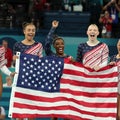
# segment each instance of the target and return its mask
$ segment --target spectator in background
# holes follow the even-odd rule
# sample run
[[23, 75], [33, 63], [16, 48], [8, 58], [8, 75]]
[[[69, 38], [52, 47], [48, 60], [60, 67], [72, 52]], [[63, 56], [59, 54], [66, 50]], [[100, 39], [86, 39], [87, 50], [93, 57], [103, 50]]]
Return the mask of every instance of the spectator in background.
[[[8, 86], [11, 82], [11, 77], [14, 76], [14, 73], [11, 73], [7, 67], [6, 68], [5, 62], [6, 64], [5, 55], [5, 51], [4, 47], [1, 46], [0, 49], [1, 54], [0, 52], [0, 59], [1, 57], [0, 62], [0, 69], [3, 73], [7, 75], [7, 79], [6, 79]], [[2, 80], [2, 75], [0, 72], [0, 98], [2, 94], [3, 83]], [[0, 118], [0, 120], [1, 120], [1, 119]]]
[[[12, 72], [8, 69], [6, 65], [5, 54], [5, 48], [2, 46], [0, 46], [0, 68], [1, 72], [2, 72], [8, 76], [9, 76], [10, 79], [6, 82], [9, 83], [7, 82], [11, 81], [11, 77], [15, 77], [13, 76], [17, 73], [16, 72]], [[2, 76], [0, 72], [0, 97], [2, 94], [2, 86], [3, 88], [2, 80]]]
[[113, 20], [113, 23], [118, 23], [118, 19], [119, 15], [118, 15], [120, 11], [120, 0], [112, 0], [106, 4], [103, 8], [103, 10], [108, 10]]
[[119, 22], [120, 17], [119, 19], [120, 5], [120, 0], [109, 0], [111, 1], [107, 3], [103, 8], [104, 11], [107, 10], [109, 11], [111, 18], [112, 16], [113, 22], [113, 23], [112, 27], [113, 25], [112, 29], [113, 27], [112, 34], [113, 32], [113, 37], [116, 37], [116, 28], [118, 28]]
[[2, 43], [2, 45], [5, 49], [5, 58], [7, 61], [6, 67], [7, 65], [7, 67], [11, 67], [12, 63], [12, 59], [13, 55], [12, 51], [9, 47], [8, 49], [8, 41], [7, 40], [3, 40]]
[[5, 110], [1, 105], [0, 108], [0, 120], [5, 120]]
[[99, 21], [102, 25], [102, 32], [101, 35], [102, 33], [102, 38], [111, 38], [112, 26], [113, 20], [110, 15], [109, 12], [110, 11], [105, 11], [105, 12], [103, 15], [102, 13], [99, 19]]
[[[2, 42], [2, 45], [5, 49], [5, 58], [7, 62], [6, 65], [8, 68], [11, 67], [12, 63], [13, 54], [11, 49], [9, 48], [8, 47], [8, 41], [4, 39]], [[11, 78], [8, 76], [6, 77], [7, 85], [7, 86], [11, 86], [12, 84]]]

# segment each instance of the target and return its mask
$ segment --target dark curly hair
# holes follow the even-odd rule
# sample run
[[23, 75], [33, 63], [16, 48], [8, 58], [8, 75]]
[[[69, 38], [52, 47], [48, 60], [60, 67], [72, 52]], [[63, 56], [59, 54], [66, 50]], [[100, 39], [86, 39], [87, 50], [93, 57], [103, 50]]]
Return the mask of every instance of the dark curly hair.
[[60, 39], [64, 42], [63, 38], [57, 35], [55, 35], [53, 36], [53, 40], [52, 44], [54, 45], [56, 41]]

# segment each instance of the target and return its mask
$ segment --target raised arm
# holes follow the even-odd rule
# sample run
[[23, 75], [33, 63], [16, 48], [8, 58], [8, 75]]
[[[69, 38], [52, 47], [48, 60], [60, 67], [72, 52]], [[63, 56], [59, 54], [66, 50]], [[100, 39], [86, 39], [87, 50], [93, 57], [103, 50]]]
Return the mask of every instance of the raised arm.
[[107, 10], [108, 7], [112, 5], [111, 4], [115, 2], [115, 0], [112, 0], [108, 2], [103, 8], [103, 10]]
[[59, 22], [55, 20], [52, 22], [52, 26], [45, 40], [45, 46], [44, 47], [46, 55], [52, 55], [53, 53], [51, 49], [51, 45], [54, 37], [54, 33], [55, 31], [58, 26]]

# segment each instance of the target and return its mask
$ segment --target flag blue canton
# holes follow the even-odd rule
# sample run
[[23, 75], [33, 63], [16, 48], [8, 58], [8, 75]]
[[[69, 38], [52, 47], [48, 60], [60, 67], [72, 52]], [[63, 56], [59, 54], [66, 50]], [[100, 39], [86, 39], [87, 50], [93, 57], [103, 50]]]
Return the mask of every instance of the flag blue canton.
[[49, 92], [56, 92], [60, 91], [60, 79], [62, 74], [64, 63], [64, 59], [56, 57], [51, 56], [45, 57], [40, 58], [37, 56], [26, 54], [22, 54], [20, 60], [19, 74], [17, 84], [17, 86], [25, 88], [28, 88], [42, 91]]

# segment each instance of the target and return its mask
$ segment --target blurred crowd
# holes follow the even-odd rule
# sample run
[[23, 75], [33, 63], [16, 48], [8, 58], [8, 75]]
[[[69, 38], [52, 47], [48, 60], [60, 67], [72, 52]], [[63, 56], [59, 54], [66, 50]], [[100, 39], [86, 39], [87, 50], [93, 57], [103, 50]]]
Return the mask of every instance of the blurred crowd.
[[[89, 12], [91, 15], [90, 19], [90, 23], [93, 23], [98, 25], [100, 29], [101, 33], [101, 37], [105, 37], [109, 38], [113, 36], [114, 37], [116, 37], [118, 33], [116, 31], [117, 28], [119, 32], [118, 25], [119, 27], [120, 19], [120, 0], [30, 0], [18, 1], [14, 2], [10, 0], [0, 0], [0, 10], [3, 12], [0, 12], [0, 22], [3, 26], [7, 26], [7, 24], [10, 28], [15, 27], [20, 27], [23, 22], [25, 21], [30, 22], [34, 22], [38, 29], [40, 28], [44, 28], [43, 21], [44, 23], [44, 12], [49, 11], [59, 11], [78, 12]], [[108, 13], [106, 18], [106, 13]], [[115, 31], [115, 33], [112, 32]]]

